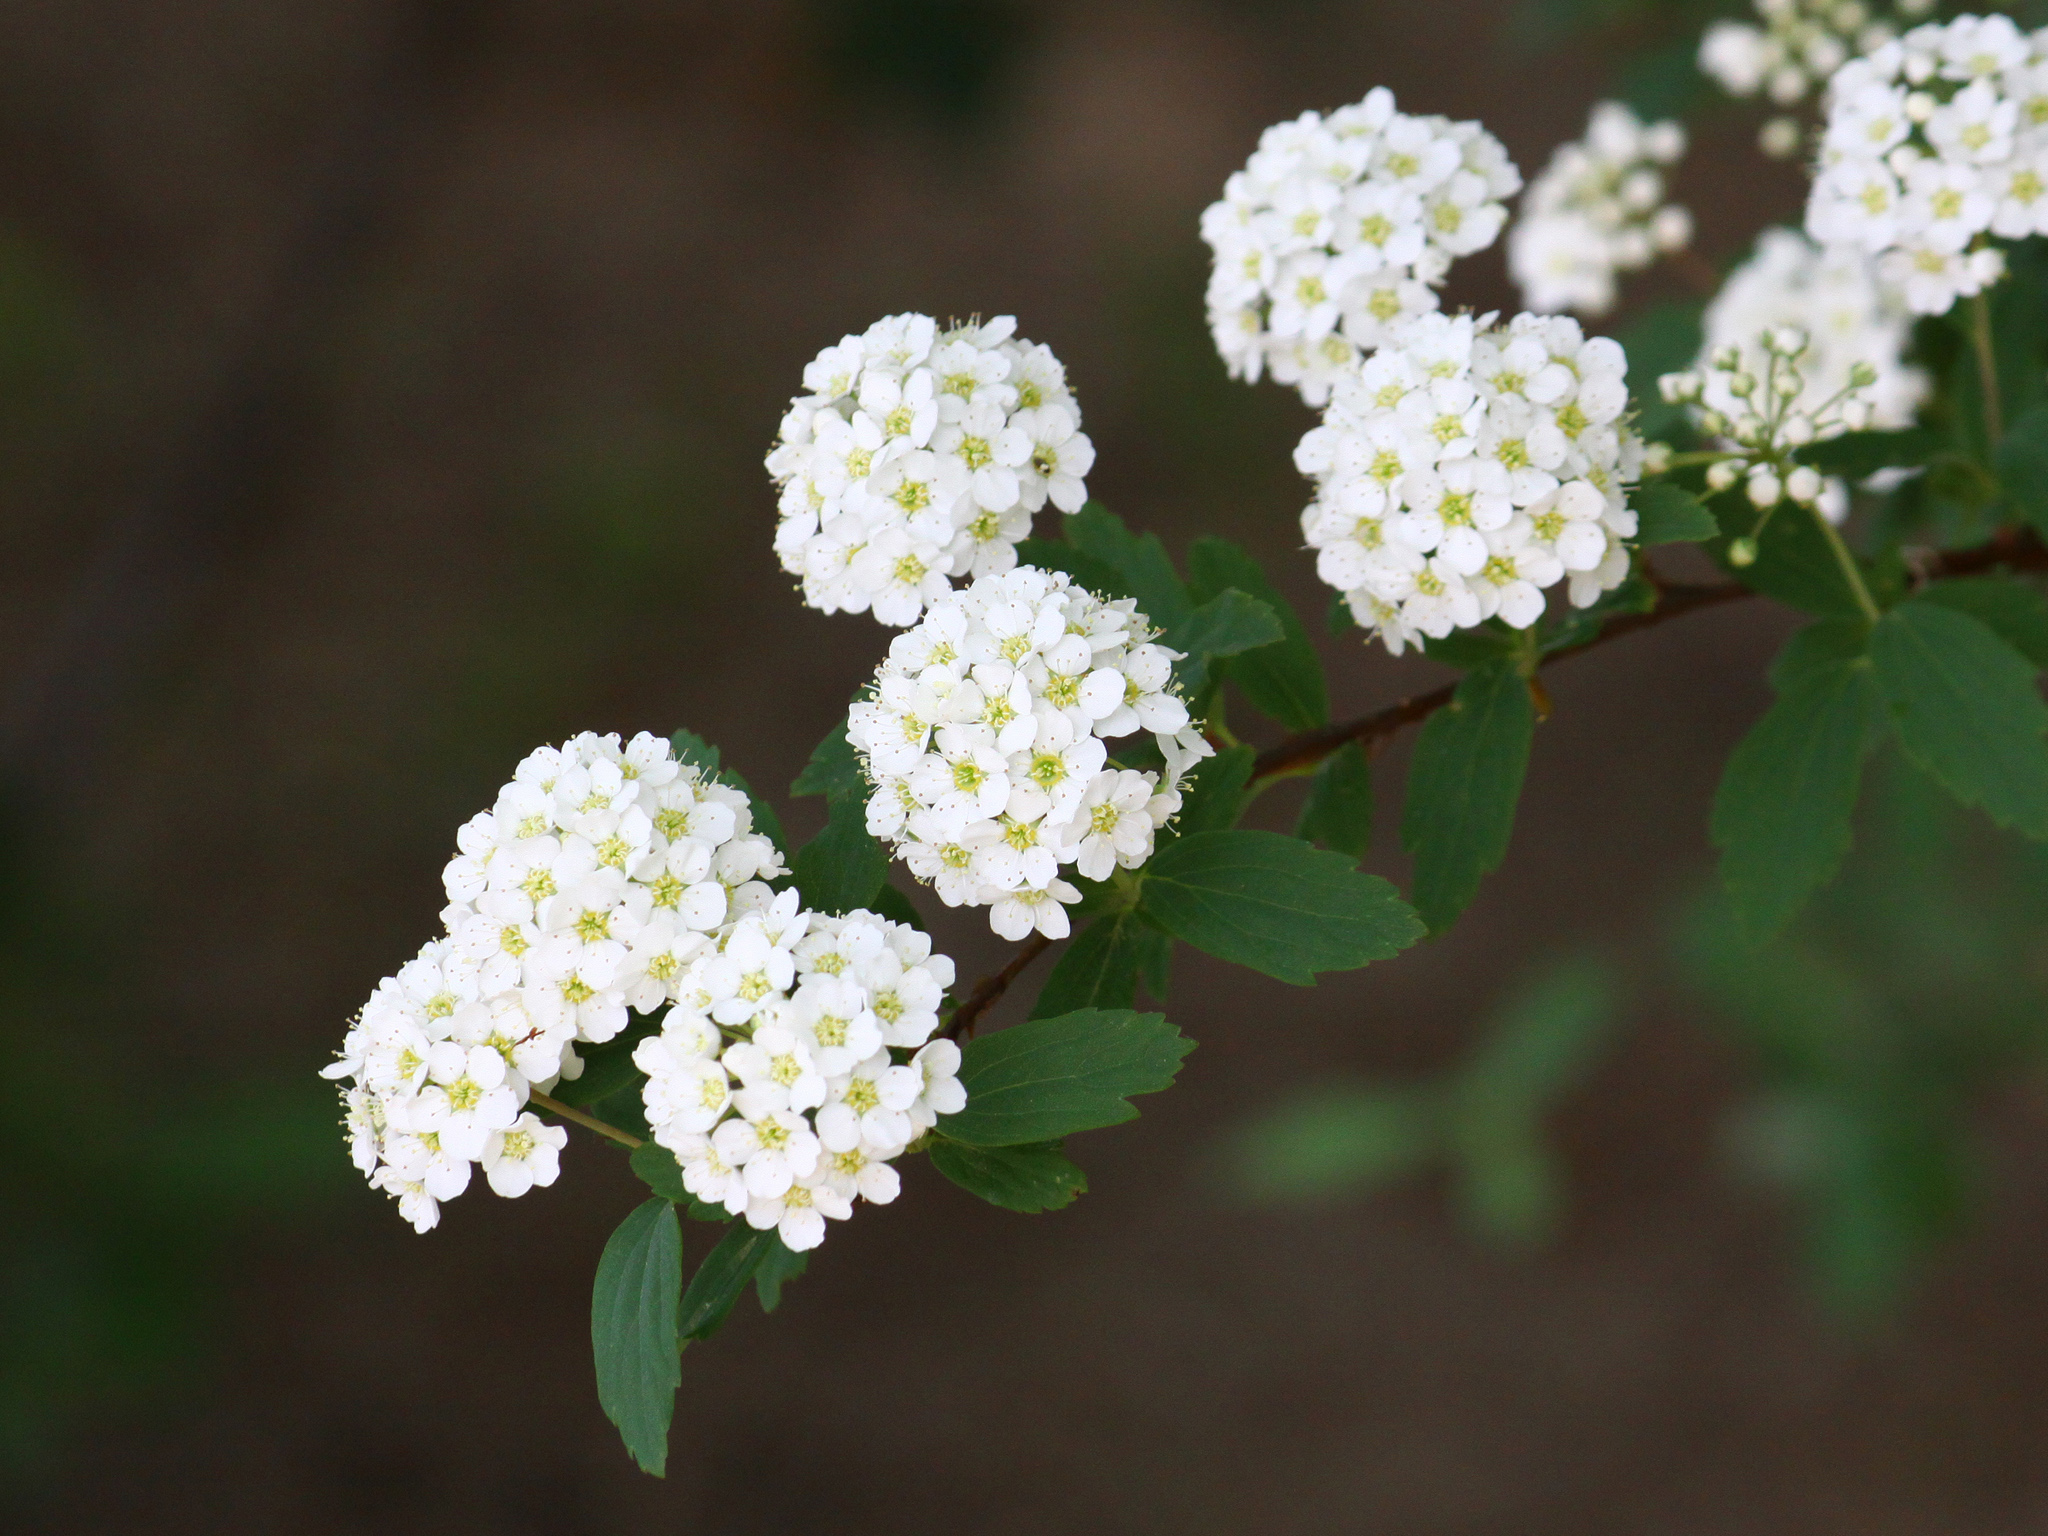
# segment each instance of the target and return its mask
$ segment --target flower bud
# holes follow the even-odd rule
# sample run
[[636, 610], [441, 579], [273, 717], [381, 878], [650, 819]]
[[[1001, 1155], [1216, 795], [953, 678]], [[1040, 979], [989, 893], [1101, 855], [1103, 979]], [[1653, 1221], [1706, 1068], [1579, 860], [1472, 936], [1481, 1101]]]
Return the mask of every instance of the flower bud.
[[1773, 159], [1789, 159], [1799, 151], [1802, 136], [1798, 120], [1787, 116], [1781, 116], [1767, 121], [1759, 131], [1758, 140], [1761, 151]]
[[1754, 375], [1745, 371], [1732, 373], [1728, 381], [1728, 387], [1731, 393], [1740, 399], [1747, 399], [1754, 394], [1758, 383]]
[[1812, 442], [1816, 434], [1816, 429], [1811, 417], [1796, 413], [1786, 419], [1780, 431], [1780, 437], [1785, 444], [1795, 447], [1802, 446]]
[[1849, 383], [1852, 388], [1859, 389], [1869, 388], [1877, 382], [1878, 374], [1874, 366], [1867, 361], [1858, 361], [1852, 366], [1849, 376]]
[[1766, 510], [1778, 504], [1784, 494], [1784, 486], [1775, 472], [1764, 466], [1758, 466], [1748, 477], [1746, 490], [1749, 501], [1760, 510]]
[[1863, 431], [1869, 427], [1874, 416], [1874, 408], [1870, 402], [1859, 399], [1852, 399], [1844, 402], [1840, 409], [1840, 420], [1849, 431]]
[[1706, 479], [1709, 489], [1715, 492], [1725, 491], [1733, 486], [1741, 474], [1740, 461], [1733, 459], [1718, 460], [1707, 468]]
[[1795, 468], [1786, 478], [1784, 490], [1793, 501], [1802, 505], [1812, 505], [1819, 497], [1823, 488], [1823, 478], [1818, 471], [1810, 466], [1801, 465]]
[[1727, 551], [1727, 557], [1730, 564], [1738, 568], [1745, 568], [1755, 563], [1758, 552], [1758, 547], [1754, 538], [1742, 537], [1731, 541]]
[[1688, 210], [1673, 205], [1658, 209], [1651, 222], [1650, 237], [1659, 250], [1667, 253], [1680, 250], [1690, 243], [1693, 232], [1693, 220]]
[[1642, 469], [1646, 475], [1661, 475], [1669, 470], [1673, 452], [1671, 445], [1667, 442], [1658, 441], [1649, 443], [1645, 446]]
[[1931, 94], [1924, 91], [1913, 91], [1906, 98], [1906, 112], [1909, 119], [1916, 124], [1924, 124], [1932, 117], [1939, 104]]

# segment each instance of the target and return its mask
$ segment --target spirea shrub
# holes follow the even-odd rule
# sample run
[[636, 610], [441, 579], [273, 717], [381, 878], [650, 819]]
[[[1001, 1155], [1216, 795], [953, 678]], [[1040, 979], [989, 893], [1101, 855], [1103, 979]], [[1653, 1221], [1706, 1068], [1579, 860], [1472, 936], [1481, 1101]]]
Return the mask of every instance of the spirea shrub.
[[[1193, 536], [1178, 551], [1084, 497], [1093, 454], [1061, 364], [1012, 322], [889, 316], [817, 354], [767, 459], [778, 493], [772, 550], [820, 615], [868, 613], [901, 633], [841, 630], [875, 665], [790, 788], [824, 803], [819, 831], [794, 847], [775, 808], [699, 737], [587, 735], [533, 753], [456, 838], [439, 934], [372, 991], [333, 1064], [355, 1163], [421, 1232], [477, 1175], [507, 1198], [549, 1189], [596, 1145], [622, 1151], [647, 1191], [599, 1257], [590, 1315], [598, 1399], [642, 1467], [662, 1471], [683, 1345], [713, 1336], [748, 1288], [772, 1312], [832, 1223], [938, 1177], [1009, 1211], [1055, 1211], [1088, 1189], [1067, 1140], [1135, 1118], [1134, 1098], [1168, 1088], [1192, 1045], [1163, 1014], [1180, 946], [1292, 986], [1387, 959], [1455, 922], [1507, 854], [1524, 772], [1551, 703], [1543, 674], [1578, 652], [1758, 594], [1805, 615], [1767, 677], [1775, 699], [1726, 763], [1709, 823], [1733, 926], [1755, 944], [1783, 930], [1850, 848], [1864, 762], [1883, 749], [2004, 829], [2048, 841], [2048, 715], [2037, 690], [2048, 620], [2035, 575], [2048, 567], [2048, 244], [2040, 236], [2048, 94], [2041, 42], [2002, 17], [1956, 17], [1903, 33], [1862, 5], [1760, 4], [1767, 27], [1710, 31], [1701, 60], [1723, 82], [1791, 106], [1830, 76], [1806, 233], [1769, 229], [1702, 307], [1662, 313], [1635, 352], [1565, 316], [1444, 309], [1452, 261], [1495, 240], [1520, 177], [1482, 126], [1399, 113], [1389, 92], [1272, 127], [1200, 222], [1215, 259], [1208, 309], [1223, 370], [1292, 386], [1322, 414], [1294, 454], [1313, 486], [1296, 569], [1278, 579], [1229, 539]], [[1669, 187], [1683, 132], [1605, 105], [1531, 190], [1510, 243], [1536, 308], [1605, 309], [1630, 271], [1683, 243]], [[1433, 692], [1380, 683], [1357, 636], [1333, 643], [1389, 702], [1333, 721], [1324, 651], [1283, 592], [1312, 562], [1334, 594], [1329, 624], [1456, 671]], [[1401, 792], [1407, 892], [1357, 867], [1373, 822], [1373, 750], [1419, 725]], [[963, 985], [939, 943], [964, 906], [1018, 947], [996, 970]], [[1239, 824], [1266, 794], [1298, 794], [1291, 833]], [[1022, 1018], [992, 1028], [1044, 953], [1057, 951]], [[1676, 579], [1660, 547], [1693, 544], [1693, 578]]]

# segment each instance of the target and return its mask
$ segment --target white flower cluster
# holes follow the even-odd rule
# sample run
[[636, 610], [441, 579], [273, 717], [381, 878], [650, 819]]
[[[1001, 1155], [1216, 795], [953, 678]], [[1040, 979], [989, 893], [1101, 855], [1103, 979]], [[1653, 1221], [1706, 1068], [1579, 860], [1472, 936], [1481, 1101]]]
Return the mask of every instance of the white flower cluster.
[[[1729, 454], [1708, 466], [1709, 488], [1724, 491], [1746, 478], [1746, 492], [1754, 505], [1767, 511], [1787, 497], [1797, 504], [1816, 506], [1831, 522], [1842, 522], [1848, 511], [1848, 489], [1842, 480], [1826, 478], [1810, 466], [1792, 464], [1790, 454], [1810, 442], [1870, 426], [1873, 410], [1863, 394], [1877, 381], [1877, 371], [1869, 362], [1850, 362], [1843, 386], [1829, 395], [1814, 399], [1805, 366], [1813, 351], [1808, 333], [1795, 324], [1773, 326], [1747, 342], [1726, 344], [1711, 355], [1706, 370], [1663, 376], [1659, 387], [1667, 402], [1694, 404], [1702, 429], [1721, 440]], [[1729, 551], [1736, 564], [1747, 564], [1756, 554], [1753, 540]], [[1732, 412], [1712, 404], [1710, 400], [1732, 400]]]
[[1920, 27], [1839, 69], [1831, 82], [1820, 164], [1805, 218], [1808, 232], [1825, 245], [1854, 245], [1879, 257], [1881, 274], [1917, 313], [1939, 314], [1998, 279], [2005, 269], [2001, 252], [1984, 244], [1987, 234], [2016, 239], [2048, 232], [2048, 28], [2029, 37], [2005, 16], [1991, 15]]
[[610, 1041], [628, 1024], [629, 1008], [647, 1012], [673, 999], [688, 968], [742, 917], [775, 899], [766, 881], [783, 871], [770, 839], [753, 831], [748, 797], [677, 760], [668, 741], [643, 733], [622, 747], [618, 737], [589, 734], [527, 756], [489, 809], [459, 829], [458, 855], [444, 870], [446, 935], [375, 990], [326, 1075], [350, 1080], [344, 1097], [356, 1164], [422, 1232], [436, 1224], [439, 1203], [466, 1189], [472, 1164], [481, 1163], [495, 1192], [512, 1197], [553, 1181], [563, 1134], [522, 1111], [530, 1092], [582, 1073], [575, 1045]]
[[1049, 348], [1016, 339], [1013, 316], [941, 329], [927, 315], [891, 316], [823, 351], [804, 371], [805, 394], [794, 398], [766, 464], [781, 493], [775, 548], [785, 571], [801, 578], [805, 603], [824, 612], [871, 612], [882, 624], [905, 627], [950, 586], [948, 577], [980, 576], [1010, 569], [1035, 513], [1049, 501], [1064, 512], [1077, 511], [1087, 498], [1083, 479], [1095, 459], [1062, 365]]
[[[1734, 347], [1740, 365], [1734, 370], [1709, 369], [1701, 380], [1701, 404], [1733, 422], [1752, 414], [1752, 406], [1731, 387], [1738, 376], [1762, 377], [1771, 371], [1765, 338], [1786, 325], [1804, 329], [1808, 345], [1795, 364], [1803, 388], [1787, 405], [1785, 420], [1793, 434], [1811, 442], [1852, 429], [1897, 430], [1911, 425], [1929, 386], [1925, 373], [1902, 362], [1912, 323], [1901, 298], [1879, 278], [1870, 256], [1854, 247], [1821, 248], [1797, 231], [1778, 228], [1763, 232], [1751, 257], [1731, 274], [1705, 312], [1699, 370]], [[1851, 392], [1852, 376], [1861, 365], [1871, 381]]]
[[1394, 324], [1438, 308], [1436, 293], [1453, 259], [1490, 246], [1507, 219], [1502, 200], [1520, 189], [1521, 177], [1500, 142], [1476, 123], [1400, 114], [1391, 91], [1377, 87], [1361, 102], [1323, 116], [1314, 112], [1268, 128], [1245, 168], [1229, 177], [1223, 198], [1204, 212], [1200, 230], [1215, 255], [1207, 302], [1212, 333], [1232, 376], [1257, 381], [1266, 370], [1318, 407], [1362, 352], [1380, 346]]
[[1658, 253], [1679, 250], [1691, 240], [1693, 220], [1685, 208], [1666, 203], [1664, 168], [1676, 162], [1685, 151], [1685, 131], [1673, 120], [1647, 126], [1620, 102], [1602, 102], [1593, 109], [1584, 138], [1559, 147], [1545, 170], [1531, 182], [1509, 239], [1509, 267], [1530, 309], [1543, 314], [1571, 310], [1591, 317], [1607, 313], [1616, 302], [1617, 274], [1646, 267]]
[[[1698, 57], [1699, 68], [1733, 95], [1747, 97], [1762, 92], [1781, 109], [1794, 107], [1852, 56], [1873, 51], [1896, 37], [1897, 28], [1861, 0], [1754, 0], [1765, 26], [1726, 21], [1714, 23], [1703, 36]], [[1790, 117], [1779, 117], [1766, 124], [1761, 137], [1766, 151], [1783, 158], [1795, 152], [1799, 142], [1798, 123]], [[1911, 21], [1933, 9], [1934, 0], [1898, 0], [1893, 9], [1896, 17]]]
[[[1066, 574], [1023, 565], [936, 601], [918, 626], [897, 637], [876, 676], [872, 697], [852, 706], [847, 731], [874, 789], [867, 808], [868, 831], [892, 844], [916, 878], [932, 884], [946, 905], [990, 906], [993, 931], [1015, 941], [1035, 930], [1056, 939], [1070, 931], [1064, 904], [1080, 900], [1079, 890], [1058, 875], [1065, 865], [1096, 881], [1148, 859], [1157, 829], [1178, 810], [1180, 775], [1213, 751], [1194, 727], [1171, 670], [1178, 655], [1154, 642], [1149, 624], [1131, 600], [1106, 601], [1073, 584]], [[1104, 741], [1141, 730], [1153, 732], [1166, 761], [1167, 776], [1111, 765]]]
[[1359, 626], [1381, 635], [1391, 651], [1499, 616], [1517, 629], [1533, 624], [1545, 608], [1544, 589], [1568, 577], [1571, 603], [1585, 607], [1626, 579], [1636, 521], [1623, 489], [1640, 474], [1644, 445], [1628, 423], [1625, 353], [1611, 338], [1586, 338], [1574, 319], [1522, 314], [1503, 326], [1486, 317], [1430, 315], [1411, 322], [1339, 386], [1321, 424], [1301, 440], [1294, 461], [1318, 488], [1301, 521], [1323, 580], [1343, 594]]
[[850, 1217], [855, 1198], [885, 1204], [897, 1196], [900, 1178], [889, 1164], [942, 1116], [965, 1107], [958, 1046], [932, 1037], [955, 968], [919, 931], [860, 910], [838, 918], [799, 911], [792, 890], [764, 909], [748, 912], [689, 965], [659, 1032], [635, 1045], [633, 1061], [648, 1077], [642, 1093], [654, 1139], [676, 1155], [688, 1191], [763, 1230], [774, 1228], [787, 1248], [802, 1252], [823, 1242], [826, 1220]]

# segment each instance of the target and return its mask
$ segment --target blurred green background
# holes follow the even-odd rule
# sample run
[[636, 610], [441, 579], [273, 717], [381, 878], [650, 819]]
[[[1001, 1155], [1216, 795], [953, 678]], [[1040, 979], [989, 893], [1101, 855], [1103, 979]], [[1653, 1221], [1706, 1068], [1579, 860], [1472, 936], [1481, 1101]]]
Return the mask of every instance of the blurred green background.
[[[1454, 932], [1398, 961], [1297, 993], [1183, 952], [1170, 1011], [1203, 1048], [1141, 1121], [1076, 1146], [1094, 1192], [1056, 1216], [1007, 1216], [915, 1168], [902, 1201], [846, 1225], [783, 1302], [687, 1354], [669, 1480], [634, 1473], [594, 1401], [586, 1323], [590, 1271], [633, 1186], [607, 1149], [575, 1141], [560, 1185], [514, 1204], [472, 1195], [419, 1239], [348, 1168], [320, 1067], [368, 990], [432, 933], [453, 832], [533, 745], [581, 730], [697, 729], [758, 786], [786, 785], [886, 641], [869, 622], [803, 610], [771, 559], [772, 494], [759, 460], [812, 352], [888, 311], [1011, 313], [1067, 361], [1100, 455], [1090, 488], [1174, 548], [1219, 531], [1252, 547], [1306, 613], [1326, 607], [1297, 533], [1299, 402], [1225, 380], [1203, 329], [1197, 216], [1267, 123], [1390, 84], [1408, 110], [1483, 118], [1531, 174], [1604, 93], [1695, 115], [1678, 187], [1719, 265], [1800, 206], [1800, 177], [1754, 152], [1757, 111], [1714, 101], [1686, 64], [1709, 4], [1183, 0], [580, 0], [18, 0], [0, 31], [0, 1044], [21, 1071], [0, 1135], [0, 1524], [20, 1532], [697, 1531], [919, 1531], [2016, 1532], [2048, 1520], [2048, 1203], [2041, 1077], [2047, 866], [1881, 765], [1849, 878], [1779, 947], [1744, 951], [1712, 901], [1706, 808], [1722, 759], [1767, 700], [1762, 667], [1796, 620], [1762, 604], [1711, 612], [1559, 671], [1509, 863]], [[1363, 651], [1354, 634], [1324, 642], [1340, 712], [1369, 709], [1441, 678], [1428, 662]], [[1696, 295], [1656, 270], [1610, 324], [1645, 343]], [[1459, 265], [1451, 303], [1512, 305], [1498, 249]], [[925, 906], [970, 978], [1002, 954], [977, 921]], [[1378, 760], [1382, 831], [1367, 862], [1395, 878], [1400, 746]], [[1255, 813], [1287, 825], [1297, 787]], [[800, 838], [819, 810], [782, 804]]]

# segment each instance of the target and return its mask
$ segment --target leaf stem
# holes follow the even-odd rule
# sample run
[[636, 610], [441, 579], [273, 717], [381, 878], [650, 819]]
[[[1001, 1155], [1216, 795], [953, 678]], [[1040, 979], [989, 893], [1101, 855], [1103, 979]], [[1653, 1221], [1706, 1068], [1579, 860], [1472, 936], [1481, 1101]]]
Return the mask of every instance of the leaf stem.
[[1971, 300], [1971, 338], [1976, 358], [1983, 403], [1983, 416], [1987, 440], [1987, 452], [1994, 452], [2003, 438], [2002, 404], [1988, 291], [1980, 290]]
[[642, 1139], [609, 1124], [537, 1091], [529, 1091], [529, 1103], [557, 1116], [580, 1125], [631, 1149], [636, 1149], [645, 1144]]
[[1855, 559], [1838, 530], [1822, 513], [1816, 504], [1807, 509], [1829, 545], [1841, 570], [1853, 593], [1866, 621], [1873, 625], [1878, 622], [1880, 611], [1874, 601]]

